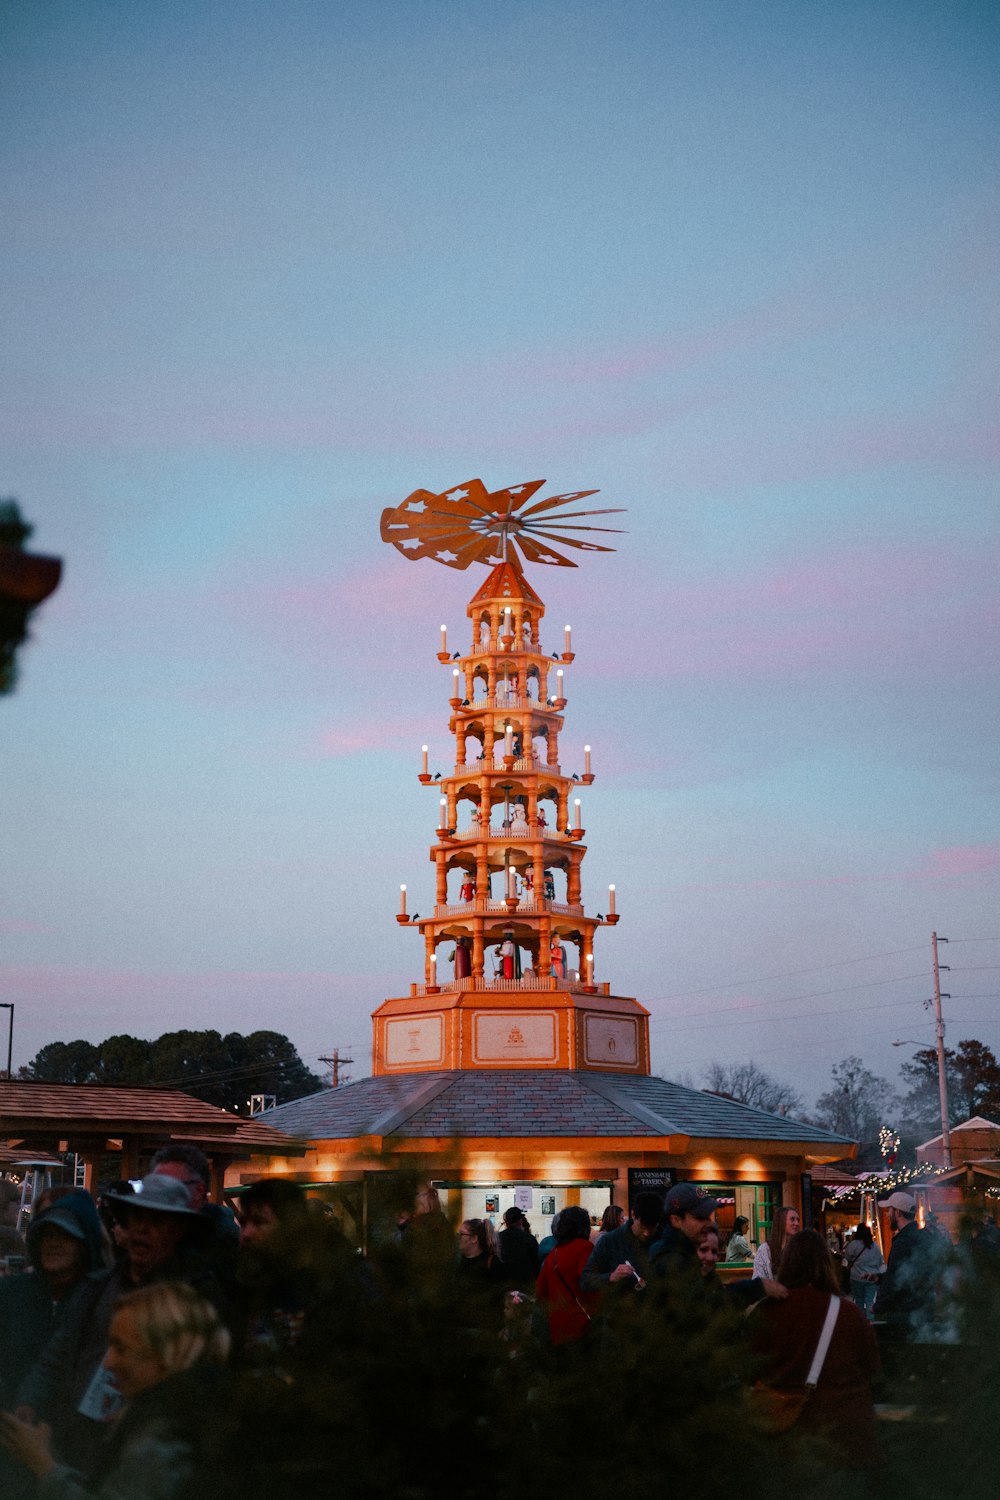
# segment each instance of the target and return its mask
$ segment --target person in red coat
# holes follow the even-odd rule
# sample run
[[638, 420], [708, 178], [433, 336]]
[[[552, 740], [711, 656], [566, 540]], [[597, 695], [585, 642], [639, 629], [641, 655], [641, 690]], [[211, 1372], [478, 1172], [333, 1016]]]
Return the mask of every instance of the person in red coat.
[[803, 1230], [786, 1242], [777, 1275], [790, 1294], [784, 1301], [768, 1300], [759, 1310], [754, 1342], [758, 1352], [770, 1357], [764, 1376], [768, 1384], [779, 1389], [800, 1389], [804, 1386], [821, 1334], [832, 1294], [840, 1301], [837, 1319], [817, 1386], [798, 1421], [797, 1428], [826, 1438], [842, 1468], [868, 1471], [882, 1461], [876, 1438], [876, 1422], [871, 1385], [880, 1368], [875, 1333], [865, 1316], [850, 1298], [840, 1298], [840, 1278], [824, 1239], [814, 1231]]
[[547, 1315], [549, 1338], [554, 1348], [578, 1341], [585, 1335], [598, 1308], [599, 1294], [580, 1290], [580, 1275], [592, 1253], [590, 1217], [586, 1210], [578, 1206], [571, 1206], [562, 1210], [553, 1224], [556, 1245], [546, 1258], [536, 1283], [536, 1295]]

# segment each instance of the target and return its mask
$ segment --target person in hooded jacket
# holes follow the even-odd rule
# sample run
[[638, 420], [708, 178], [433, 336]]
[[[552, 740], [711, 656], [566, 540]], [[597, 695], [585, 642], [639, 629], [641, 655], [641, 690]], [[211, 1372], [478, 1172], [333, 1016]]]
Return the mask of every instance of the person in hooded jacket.
[[90, 1194], [80, 1190], [63, 1197], [31, 1223], [27, 1235], [27, 1250], [32, 1273], [0, 1279], [0, 1404], [10, 1405], [24, 1376], [46, 1344], [69, 1300], [87, 1274], [104, 1268], [101, 1222]]
[[[105, 1264], [101, 1221], [91, 1196], [81, 1189], [62, 1196], [32, 1222], [26, 1236], [31, 1273], [0, 1279], [0, 1406], [12, 1407], [20, 1385], [90, 1273], [100, 1271]], [[0, 1453], [0, 1492], [9, 1500], [33, 1494], [31, 1477]]]
[[125, 1257], [112, 1268], [87, 1275], [79, 1291], [19, 1387], [15, 1409], [22, 1418], [54, 1424], [57, 1451], [72, 1465], [86, 1472], [99, 1449], [107, 1421], [113, 1417], [118, 1398], [102, 1364], [115, 1305], [126, 1292], [157, 1281], [184, 1281], [217, 1306], [224, 1301], [220, 1287], [199, 1248], [205, 1238], [206, 1221], [192, 1206], [188, 1188], [174, 1177], [153, 1173], [144, 1177], [140, 1194], [111, 1195], [127, 1215]]

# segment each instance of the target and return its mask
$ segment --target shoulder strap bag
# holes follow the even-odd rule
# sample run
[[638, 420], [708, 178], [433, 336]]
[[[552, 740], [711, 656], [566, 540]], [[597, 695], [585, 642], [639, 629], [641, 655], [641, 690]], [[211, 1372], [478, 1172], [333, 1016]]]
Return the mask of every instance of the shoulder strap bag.
[[591, 1316], [583, 1306], [579, 1298], [570, 1285], [558, 1264], [557, 1259], [553, 1259], [553, 1267], [557, 1276], [572, 1298], [578, 1309], [585, 1319], [588, 1324], [592, 1321]]
[[760, 1427], [769, 1435], [776, 1435], [789, 1430], [800, 1418], [818, 1384], [840, 1310], [840, 1298], [831, 1294], [824, 1323], [804, 1386], [800, 1388], [786, 1389], [771, 1386], [762, 1381], [756, 1382], [750, 1392], [751, 1407]]

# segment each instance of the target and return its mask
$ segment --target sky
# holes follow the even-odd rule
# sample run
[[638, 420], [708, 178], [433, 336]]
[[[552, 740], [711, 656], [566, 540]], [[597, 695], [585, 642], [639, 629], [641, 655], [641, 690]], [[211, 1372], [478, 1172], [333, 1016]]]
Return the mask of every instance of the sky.
[[369, 1073], [372, 1010], [423, 976], [421, 939], [394, 923], [401, 881], [417, 911], [430, 909], [436, 795], [417, 784], [421, 743], [446, 767], [449, 675], [435, 660], [440, 623], [464, 643], [466, 605], [486, 575], [409, 562], [379, 540], [379, 514], [415, 489], [547, 479], [545, 494], [586, 488], [627, 511], [615, 552], [527, 574], [547, 605], [548, 650], [574, 627], [561, 761], [580, 770], [587, 742], [597, 779], [583, 796], [585, 902], [602, 911], [613, 880], [622, 922], [597, 936], [594, 977], [649, 1007], [654, 1071], [700, 1084], [709, 1062], [752, 1060], [814, 1101], [846, 1054], [897, 1082], [901, 1039], [930, 1043], [931, 931], [945, 936], [948, 1043], [973, 1035], [1000, 1051], [1000, 831], [998, 827], [997, 186], [1000, 13], [987, 3], [707, 0], [373, 0], [190, 3], [0, 2], [0, 187], [3, 197], [0, 494], [15, 496], [36, 528], [30, 547], [65, 559], [64, 583], [37, 615], [16, 694], [0, 703], [0, 992], [15, 1008], [14, 1067], [51, 1041], [197, 1028], [285, 1031], [312, 1068], [335, 1047]]

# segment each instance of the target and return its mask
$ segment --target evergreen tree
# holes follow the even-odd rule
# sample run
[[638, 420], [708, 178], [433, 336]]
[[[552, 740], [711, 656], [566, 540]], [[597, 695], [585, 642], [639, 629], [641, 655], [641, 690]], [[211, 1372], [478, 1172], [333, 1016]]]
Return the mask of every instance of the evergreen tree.
[[23, 1072], [28, 1079], [53, 1082], [177, 1088], [226, 1109], [246, 1114], [251, 1094], [275, 1095], [281, 1103], [321, 1090], [324, 1081], [306, 1067], [290, 1040], [281, 1033], [261, 1030], [246, 1036], [234, 1032], [223, 1036], [218, 1032], [182, 1030], [165, 1034], [151, 1042], [122, 1033], [97, 1044], [81, 1040], [68, 1043], [54, 1042], [43, 1047]]

